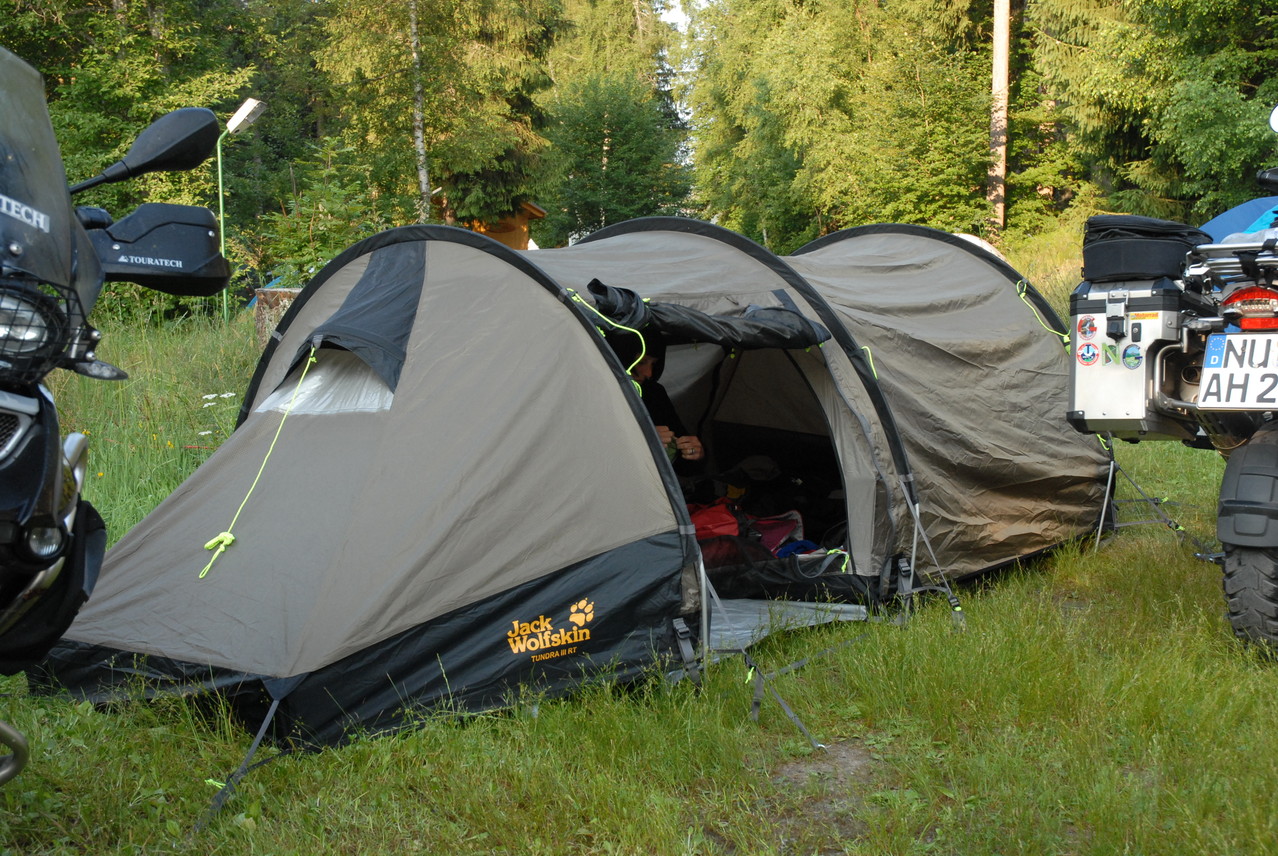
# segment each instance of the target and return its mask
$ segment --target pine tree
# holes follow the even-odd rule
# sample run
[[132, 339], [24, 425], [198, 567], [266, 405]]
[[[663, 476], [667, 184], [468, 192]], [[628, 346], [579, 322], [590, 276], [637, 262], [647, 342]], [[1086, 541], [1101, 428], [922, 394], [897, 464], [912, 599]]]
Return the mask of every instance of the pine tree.
[[1260, 0], [1045, 0], [1030, 7], [1037, 28], [1036, 61], [1067, 125], [1073, 149], [1088, 171], [1088, 176], [1113, 208], [1164, 217], [1200, 221], [1255, 194], [1251, 173], [1278, 157], [1274, 136], [1266, 129], [1265, 116], [1278, 97], [1278, 9]]
[[416, 0], [412, 3], [378, 3], [371, 0], [334, 0], [335, 12], [328, 20], [329, 41], [318, 62], [346, 94], [338, 121], [344, 138], [359, 149], [372, 167], [373, 192], [389, 197], [402, 223], [421, 219], [419, 171], [426, 160], [431, 181], [442, 189], [435, 203], [446, 220], [495, 220], [512, 212], [529, 194], [536, 153], [545, 143], [536, 130], [539, 120], [532, 94], [546, 83], [543, 58], [561, 21], [553, 0], [466, 0]]
[[694, 91], [699, 190], [709, 214], [780, 251], [788, 251], [824, 232], [861, 223], [891, 221], [929, 224], [945, 229], [971, 231], [983, 228], [988, 209], [984, 189], [988, 152], [988, 47], [979, 37], [980, 11], [962, 2], [943, 4], [901, 1], [880, 6], [845, 0], [715, 0], [695, 17], [700, 59]]
[[667, 4], [662, 0], [570, 0], [565, 11], [571, 24], [548, 55], [554, 85], [543, 98], [547, 120], [544, 133], [551, 145], [544, 158], [539, 203], [549, 212], [545, 220], [534, 223], [535, 240], [545, 245], [559, 245], [609, 224], [640, 216], [682, 213], [690, 190], [690, 171], [686, 161], [686, 126], [679, 116], [671, 86], [673, 72], [668, 59], [676, 32], [659, 18]]

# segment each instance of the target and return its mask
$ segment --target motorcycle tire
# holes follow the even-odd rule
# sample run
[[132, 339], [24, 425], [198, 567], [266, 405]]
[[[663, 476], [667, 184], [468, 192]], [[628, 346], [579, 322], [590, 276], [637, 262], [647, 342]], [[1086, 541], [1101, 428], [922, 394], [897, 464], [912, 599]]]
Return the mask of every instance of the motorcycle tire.
[[1223, 571], [1223, 585], [1229, 621], [1236, 636], [1241, 639], [1266, 646], [1278, 655], [1278, 550], [1241, 547], [1226, 544]]

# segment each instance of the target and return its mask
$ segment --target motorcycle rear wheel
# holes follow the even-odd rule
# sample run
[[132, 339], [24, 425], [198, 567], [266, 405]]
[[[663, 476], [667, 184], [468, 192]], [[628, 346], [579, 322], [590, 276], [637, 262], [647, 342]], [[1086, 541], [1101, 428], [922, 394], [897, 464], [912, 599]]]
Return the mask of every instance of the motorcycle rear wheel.
[[1242, 640], [1267, 646], [1273, 653], [1278, 654], [1278, 550], [1225, 545], [1225, 555], [1223, 567], [1223, 586], [1230, 623], [1236, 636]]

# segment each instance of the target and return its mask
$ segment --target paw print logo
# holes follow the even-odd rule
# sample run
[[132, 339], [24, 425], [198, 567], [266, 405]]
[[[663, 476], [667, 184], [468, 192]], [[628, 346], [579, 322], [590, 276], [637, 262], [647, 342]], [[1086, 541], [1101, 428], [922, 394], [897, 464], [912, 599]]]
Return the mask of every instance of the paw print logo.
[[594, 616], [594, 603], [586, 599], [582, 599], [581, 601], [572, 605], [570, 609], [569, 621], [578, 627], [580, 627], [593, 620]]

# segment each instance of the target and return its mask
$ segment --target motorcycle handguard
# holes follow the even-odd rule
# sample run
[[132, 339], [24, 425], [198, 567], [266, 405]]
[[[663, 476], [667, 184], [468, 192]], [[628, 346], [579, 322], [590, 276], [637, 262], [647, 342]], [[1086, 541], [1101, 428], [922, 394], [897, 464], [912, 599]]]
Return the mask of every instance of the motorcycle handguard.
[[104, 228], [89, 229], [89, 235], [107, 280], [133, 282], [151, 289], [178, 296], [210, 296], [224, 289], [230, 279], [230, 266], [220, 252], [217, 220], [207, 207], [145, 202], [128, 216]]

